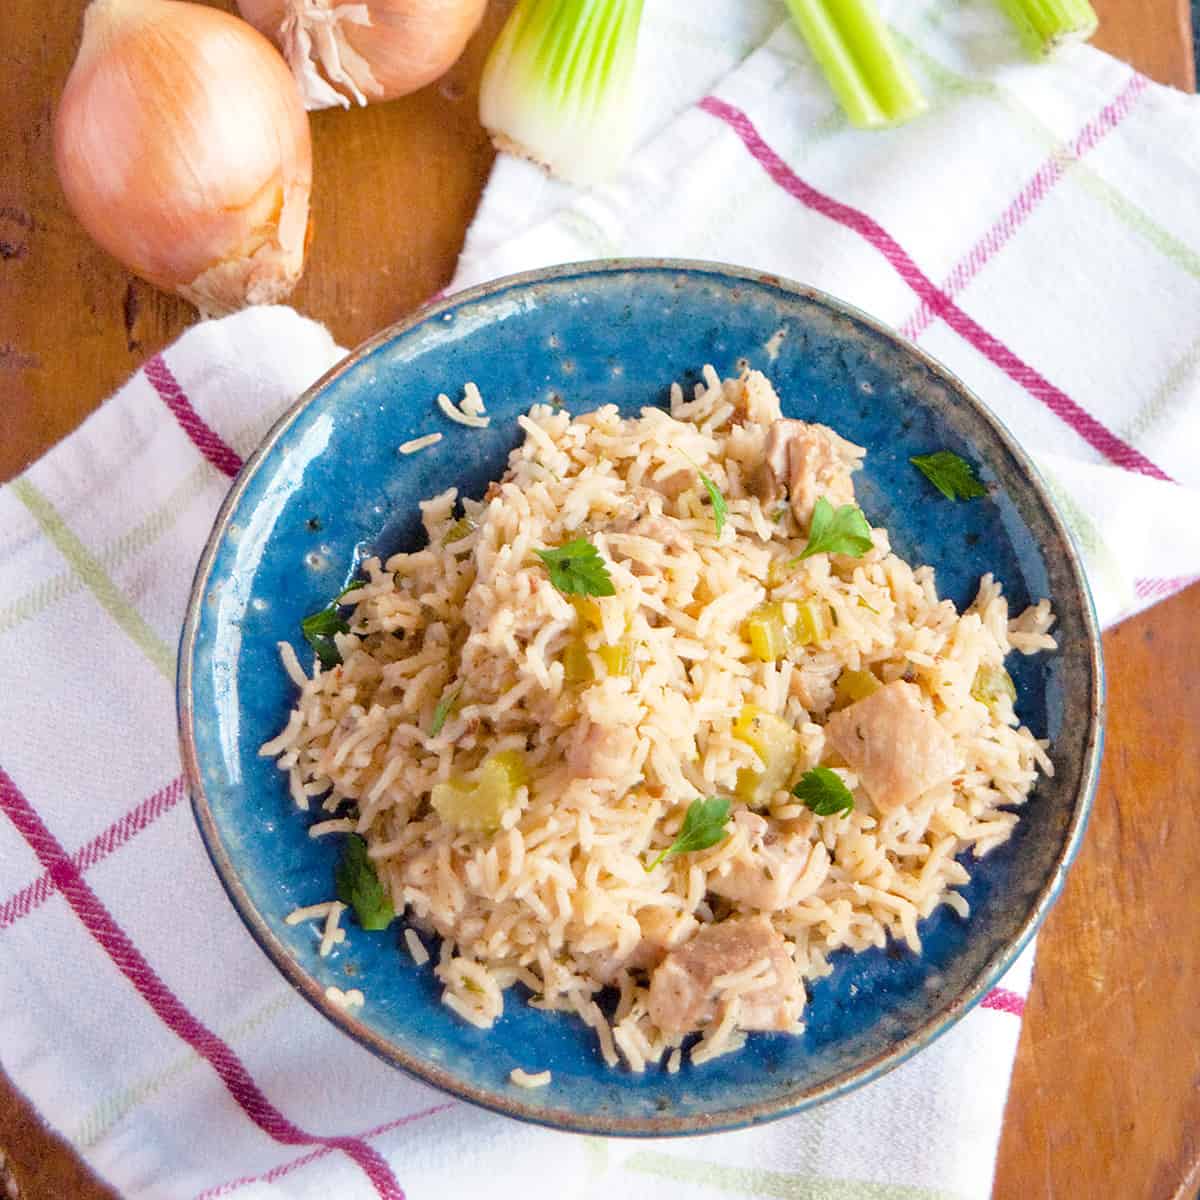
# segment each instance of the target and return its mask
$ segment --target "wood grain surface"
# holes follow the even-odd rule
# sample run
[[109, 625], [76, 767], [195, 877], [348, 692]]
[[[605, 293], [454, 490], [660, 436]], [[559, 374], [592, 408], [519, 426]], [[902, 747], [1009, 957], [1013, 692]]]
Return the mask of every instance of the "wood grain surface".
[[[1191, 884], [1200, 855], [1198, 736], [1200, 725], [1200, 588], [1194, 588], [1105, 636], [1110, 692], [1106, 761], [1083, 851], [1040, 939], [1037, 974], [1025, 1016], [997, 1170], [994, 1200], [1193, 1200], [1200, 1185], [1200, 911]], [[51, 166], [49, 130], [53, 106], [73, 57], [83, 0], [4, 0], [0, 120], [0, 480], [8, 478], [70, 431], [150, 353], [174, 339], [195, 317], [190, 307], [133, 279], [88, 241], [65, 210]], [[482, 57], [510, 4], [493, 3], [481, 32], [445, 80], [410, 98], [361, 111], [314, 115], [315, 237], [305, 278], [292, 300], [349, 346], [412, 309], [448, 281], [492, 158], [475, 117], [475, 88]], [[1094, 0], [1103, 24], [1096, 43], [1164, 83], [1194, 89], [1187, 0]], [[28, 1200], [97, 1200], [112, 1194], [95, 1182], [0, 1075], [0, 1141]]]

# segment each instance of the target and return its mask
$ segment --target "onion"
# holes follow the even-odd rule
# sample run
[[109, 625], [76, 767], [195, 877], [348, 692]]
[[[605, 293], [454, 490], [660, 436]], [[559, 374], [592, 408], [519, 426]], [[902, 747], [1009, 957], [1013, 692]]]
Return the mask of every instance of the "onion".
[[301, 273], [308, 234], [312, 146], [306, 113], [287, 66], [265, 38], [231, 14], [180, 0], [93, 0], [85, 14], [81, 48], [66, 84], [55, 119], [54, 140], [57, 169], [68, 203], [88, 233], [106, 250], [140, 276], [195, 303], [205, 313], [223, 312], [247, 303], [272, 303], [288, 295]]
[[455, 62], [482, 19], [487, 0], [368, 0], [348, 3], [337, 0], [237, 0], [239, 9], [248, 21], [278, 44], [291, 67], [307, 107], [313, 109], [393, 99], [411, 93], [440, 77]]

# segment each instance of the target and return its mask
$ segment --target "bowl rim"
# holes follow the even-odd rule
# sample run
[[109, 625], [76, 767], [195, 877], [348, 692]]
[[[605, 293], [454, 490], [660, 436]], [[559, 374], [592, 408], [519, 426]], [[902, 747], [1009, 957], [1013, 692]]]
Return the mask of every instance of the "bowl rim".
[[[887, 324], [824, 291], [777, 274], [715, 261], [671, 258], [635, 257], [577, 261], [511, 274], [435, 299], [366, 339], [310, 386], [281, 414], [243, 466], [222, 503], [196, 566], [180, 640], [176, 682], [179, 746], [193, 814], [209, 858], [234, 907], [256, 942], [289, 983], [332, 1023], [389, 1064], [438, 1089], [502, 1115], [564, 1131], [605, 1136], [648, 1137], [701, 1135], [751, 1126], [792, 1115], [861, 1087], [905, 1062], [959, 1022], [999, 980], [1034, 936], [1061, 892], [1067, 872], [1078, 853], [1092, 806], [1103, 748], [1106, 689], [1099, 624], [1078, 548], [1036, 466], [1006, 426], [956, 374]], [[1082, 777], [1060, 851], [1015, 936], [990, 957], [965, 989], [910, 1033], [881, 1052], [819, 1084], [786, 1091], [770, 1099], [702, 1115], [630, 1117], [578, 1114], [567, 1108], [539, 1108], [502, 1093], [465, 1083], [449, 1070], [405, 1052], [326, 998], [325, 989], [300, 966], [251, 900], [226, 849], [205, 792], [194, 731], [193, 658], [211, 571], [236, 507], [260, 467], [292, 424], [338, 379], [379, 348], [442, 313], [509, 290], [574, 277], [632, 272], [708, 275], [772, 287], [854, 320], [890, 341], [944, 383], [987, 424], [1023, 473], [1060, 541], [1081, 603], [1090, 672], [1089, 719], [1083, 755]]]

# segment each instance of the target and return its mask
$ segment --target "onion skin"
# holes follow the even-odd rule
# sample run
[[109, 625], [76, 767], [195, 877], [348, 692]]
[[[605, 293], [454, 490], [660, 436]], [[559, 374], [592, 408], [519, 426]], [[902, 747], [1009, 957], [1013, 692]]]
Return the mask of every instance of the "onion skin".
[[302, 272], [308, 231], [313, 156], [307, 116], [287, 65], [263, 37], [231, 14], [183, 0], [94, 0], [85, 15], [83, 41], [59, 103], [53, 130], [58, 175], [71, 210], [98, 244], [142, 278], [193, 301], [205, 314], [229, 311], [247, 303], [272, 303], [287, 297]]
[[[409, 94], [440, 78], [458, 58], [482, 20], [488, 0], [236, 0], [244, 18], [279, 45], [292, 68], [309, 108], [390, 100]], [[313, 35], [318, 23], [313, 14], [320, 14], [338, 45], [342, 79], [313, 37], [312, 45], [300, 46], [295, 40], [296, 25]], [[354, 19], [352, 9], [365, 14], [366, 21]], [[339, 8], [346, 16], [333, 15]]]

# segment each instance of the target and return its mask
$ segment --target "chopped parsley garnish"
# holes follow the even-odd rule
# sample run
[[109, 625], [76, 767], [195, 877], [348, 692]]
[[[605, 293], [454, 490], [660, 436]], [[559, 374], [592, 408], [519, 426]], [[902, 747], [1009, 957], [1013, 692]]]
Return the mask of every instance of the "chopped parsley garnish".
[[336, 601], [325, 608], [304, 618], [301, 623], [301, 632], [317, 655], [323, 668], [328, 670], [338, 665], [341, 661], [334, 635], [338, 633], [349, 633], [349, 625], [339, 612]]
[[341, 858], [335, 868], [335, 882], [338, 899], [353, 908], [359, 923], [364, 930], [375, 931], [385, 929], [394, 918], [394, 908], [369, 858], [365, 839], [355, 834], [348, 836], [343, 846]]
[[729, 819], [732, 801], [722, 797], [712, 796], [705, 799], [696, 799], [689, 807], [679, 834], [671, 845], [665, 849], [649, 864], [644, 869], [650, 872], [669, 856], [695, 852], [709, 848], [721, 842], [727, 835], [725, 826]]
[[536, 551], [548, 569], [551, 581], [555, 588], [564, 594], [606, 597], [616, 595], [607, 566], [596, 547], [585, 538], [580, 538], [553, 549]]
[[815, 502], [810, 526], [808, 543], [803, 552], [788, 564], [790, 566], [817, 553], [843, 554], [852, 557], [860, 557], [873, 547], [870, 527], [861, 509], [852, 504], [843, 505], [835, 510], [832, 505], [824, 496]]
[[725, 524], [727, 513], [727, 504], [722, 494], [713, 481], [708, 475], [700, 470], [699, 477], [711, 501], [716, 532], [719, 539]]
[[854, 805], [853, 795], [836, 772], [826, 767], [817, 767], [806, 771], [793, 789], [793, 795], [802, 800], [809, 809], [819, 816], [825, 816], [853, 811]]
[[347, 595], [365, 586], [367, 581], [358, 578], [349, 584], [326, 607], [304, 618], [301, 622], [301, 632], [316, 653], [324, 670], [329, 670], [341, 663], [341, 658], [336, 645], [334, 634], [349, 632], [349, 625], [338, 609]]
[[968, 500], [986, 495], [988, 490], [978, 479], [971, 464], [955, 453], [946, 450], [942, 450], [927, 455], [911, 457], [910, 461], [948, 500], [955, 501], [961, 499]]
[[438, 703], [434, 711], [430, 728], [430, 736], [437, 736], [441, 731], [448, 716], [456, 707], [462, 690], [461, 686], [452, 691], [444, 694]]

